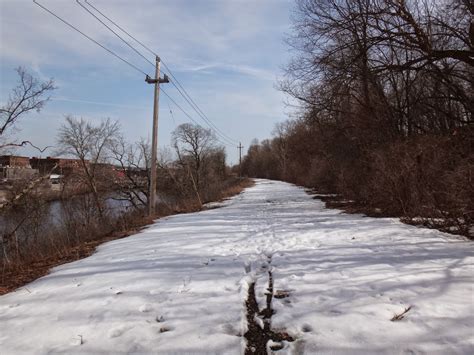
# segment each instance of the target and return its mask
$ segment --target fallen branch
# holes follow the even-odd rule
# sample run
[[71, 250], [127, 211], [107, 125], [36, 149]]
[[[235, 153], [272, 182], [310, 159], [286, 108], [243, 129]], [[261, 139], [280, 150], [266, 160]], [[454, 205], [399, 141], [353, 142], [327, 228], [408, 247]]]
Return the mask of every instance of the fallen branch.
[[405, 309], [402, 313], [398, 314], [396, 314], [389, 320], [392, 321], [399, 321], [403, 319], [406, 313], [410, 311], [412, 307], [412, 306], [407, 307], [409, 308], [405, 308]]

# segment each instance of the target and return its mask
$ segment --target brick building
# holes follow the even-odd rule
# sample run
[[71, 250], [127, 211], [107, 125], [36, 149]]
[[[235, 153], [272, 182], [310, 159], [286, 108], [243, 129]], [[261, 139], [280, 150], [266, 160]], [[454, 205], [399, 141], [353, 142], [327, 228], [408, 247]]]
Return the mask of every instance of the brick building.
[[32, 169], [32, 168], [28, 157], [17, 156], [11, 155], [4, 155], [0, 157], [0, 178], [10, 180], [23, 179], [27, 179], [38, 173], [37, 169]]
[[31, 168], [30, 163], [30, 159], [27, 157], [18, 156], [10, 155], [2, 155], [4, 156], [0, 156], [0, 167], [8, 167], [27, 168]]
[[46, 157], [48, 158], [38, 158], [34, 157], [29, 160], [32, 168], [37, 169], [41, 175], [51, 174], [68, 175], [75, 170], [79, 169], [81, 164], [80, 160], [76, 159], [58, 158]]

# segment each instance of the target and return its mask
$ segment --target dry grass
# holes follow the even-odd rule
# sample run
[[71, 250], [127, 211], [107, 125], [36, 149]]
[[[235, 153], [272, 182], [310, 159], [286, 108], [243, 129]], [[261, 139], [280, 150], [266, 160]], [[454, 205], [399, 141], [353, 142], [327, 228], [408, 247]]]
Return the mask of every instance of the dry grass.
[[251, 187], [255, 185], [255, 182], [251, 179], [247, 178], [243, 178], [237, 180], [232, 184], [226, 188], [222, 191], [220, 200], [224, 200], [225, 199], [239, 194], [245, 189]]
[[[74, 245], [59, 242], [53, 247], [48, 248], [47, 253], [29, 253], [20, 260], [9, 263], [4, 263], [0, 278], [0, 295], [13, 291], [28, 283], [49, 273], [50, 269], [56, 266], [67, 263], [87, 257], [94, 253], [97, 247], [106, 242], [128, 236], [137, 232], [147, 225], [152, 223], [153, 219], [177, 214], [195, 212], [201, 210], [201, 206], [198, 205], [195, 200], [183, 200], [173, 206], [162, 204], [157, 207], [158, 214], [153, 218], [145, 217], [136, 213], [119, 219], [115, 226], [114, 231], [110, 233], [102, 234], [89, 235], [87, 240], [80, 241]], [[249, 179], [231, 179], [226, 187], [221, 191], [219, 201], [240, 193], [246, 188], [251, 186], [255, 183]], [[62, 236], [57, 237], [59, 240]]]
[[[55, 250], [47, 256], [40, 258], [31, 257], [15, 263], [4, 264], [1, 278], [0, 291], [0, 295], [8, 293], [49, 273], [51, 268], [87, 257], [94, 253], [97, 247], [106, 242], [122, 238], [138, 232], [143, 227], [135, 227], [126, 231], [114, 232], [106, 235], [98, 236], [93, 240], [83, 242], [74, 246], [64, 246]], [[152, 222], [152, 219], [144, 218], [139, 221], [137, 219], [136, 224], [144, 226]]]

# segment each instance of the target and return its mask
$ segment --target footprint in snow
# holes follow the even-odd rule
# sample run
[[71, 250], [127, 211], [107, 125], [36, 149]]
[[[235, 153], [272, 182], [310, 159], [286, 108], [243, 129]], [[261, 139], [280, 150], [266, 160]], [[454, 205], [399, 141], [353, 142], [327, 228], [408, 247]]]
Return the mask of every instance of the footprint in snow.
[[153, 309], [152, 305], [148, 304], [145, 304], [141, 306], [140, 305], [139, 310], [140, 312], [144, 313], [152, 311]]
[[73, 346], [79, 346], [84, 344], [85, 342], [85, 341], [82, 336], [83, 335], [78, 335], [75, 337], [71, 338], [71, 340], [70, 344]]
[[110, 298], [106, 298], [108, 299], [103, 300], [101, 303], [102, 306], [106, 306], [112, 303], [112, 299]]
[[229, 323], [227, 323], [220, 326], [221, 330], [224, 334], [237, 336], [241, 336], [240, 331], [237, 329], [236, 329], [234, 325]]
[[129, 328], [126, 327], [122, 325], [111, 329], [108, 333], [108, 337], [110, 338], [114, 338], [119, 337], [129, 329]]
[[291, 303], [293, 302], [289, 299], [287, 298], [285, 299], [283, 299], [283, 304], [286, 306], [292, 307]]
[[168, 326], [163, 326], [159, 328], [159, 333], [163, 333], [168, 332], [174, 330], [174, 327]]

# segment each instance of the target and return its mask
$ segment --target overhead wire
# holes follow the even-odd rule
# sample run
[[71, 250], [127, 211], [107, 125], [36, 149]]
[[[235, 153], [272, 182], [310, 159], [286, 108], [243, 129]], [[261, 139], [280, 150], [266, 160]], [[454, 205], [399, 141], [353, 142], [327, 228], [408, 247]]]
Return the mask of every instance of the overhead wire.
[[156, 56], [158, 55], [152, 50], [140, 41], [133, 36], [123, 28], [120, 26], [114, 21], [107, 16], [96, 7], [88, 1], [84, 0], [84, 2], [100, 14], [110, 22], [113, 24], [128, 36], [131, 38], [152, 54]]
[[[204, 120], [216, 130], [219, 132], [228, 140], [234, 143], [237, 143], [237, 141], [228, 136], [217, 127], [207, 116], [195, 102], [191, 97], [186, 90], [181, 84], [177, 78], [174, 75], [171, 70], [163, 60], [162, 61], [162, 62], [164, 66], [168, 71], [170, 75], [181, 89], [181, 90], [175, 85], [174, 85], [176, 88], [180, 93], [187, 100], [191, 107], [195, 107], [195, 109], [201, 117]], [[184, 94], [180, 91], [183, 90]], [[171, 82], [174, 84], [173, 81]]]
[[108, 29], [116, 36], [120, 39], [130, 48], [137, 54], [150, 64], [154, 67], [156, 65], [152, 62], [128, 42], [124, 39], [110, 27], [98, 17], [93, 13], [78, 0], [76, 0], [76, 3], [80, 6], [98, 21]]
[[[165, 90], [161, 88], [160, 90], [179, 110], [193, 122], [197, 124], [199, 124], [194, 118], [177, 103]], [[224, 142], [218, 138], [217, 139], [221, 144], [233, 147], [231, 144]]]
[[[172, 81], [171, 81], [180, 94], [204, 121], [219, 135], [221, 139], [216, 137], [219, 142], [225, 145], [233, 147], [235, 141], [226, 135], [215, 126], [195, 103], [183, 87], [172, 73], [168, 66], [162, 61], [164, 66], [168, 71], [171, 77], [176, 81], [180, 88]], [[35, 0], [33, 0], [34, 3], [53, 16], [83, 36], [123, 62], [142, 74], [148, 77], [148, 74], [113, 51], [100, 43], [46, 7]], [[78, 0], [75, 1], [103, 25], [107, 28], [150, 64], [154, 66], [155, 65], [122, 37], [113, 30], [95, 15], [81, 4]], [[141, 42], [108, 17], [86, 0], [83, 1], [85, 2], [105, 18], [147, 50], [153, 54], [158, 56], [155, 52]], [[197, 124], [200, 124], [186, 111], [163, 89], [161, 89], [167, 98], [174, 104], [192, 121]]]
[[176, 127], [176, 120], [175, 120], [173, 112], [170, 105], [169, 104], [168, 100], [167, 103], [169, 110], [170, 115], [173, 121], [174, 126]]
[[[170, 81], [173, 85], [181, 95], [201, 118], [214, 130], [224, 139], [230, 143], [237, 144], [237, 142], [228, 136], [217, 127], [202, 111], [193, 100], [175, 77], [167, 66], [163, 60], [162, 63], [168, 71], [170, 75], [174, 80]], [[179, 86], [174, 83], [175, 81]]]
[[[199, 116], [223, 139], [232, 144], [237, 144], [238, 142], [227, 135], [216, 126], [207, 116], [200, 108], [191, 97], [179, 81], [172, 72], [166, 63], [161, 59], [161, 61], [166, 69], [173, 80], [171, 81], [172, 85], [176, 88], [181, 95]], [[84, 0], [84, 2], [92, 8], [98, 13], [119, 29], [146, 50], [155, 56], [160, 57], [157, 53], [151, 49], [142, 42], [132, 35], [116, 22], [106, 15], [95, 6], [88, 1]], [[121, 39], [125, 43], [129, 46], [131, 45], [108, 26], [103, 24], [108, 28]], [[75, 0], [82, 6], [78, 0]], [[133, 49], [138, 52], [135, 48]], [[102, 23], [104, 22], [98, 20]], [[142, 57], [144, 56], [140, 54]], [[150, 64], [154, 65], [153, 63]]]
[[33, 0], [33, 4], [34, 3], [50, 14], [55, 17], [62, 22], [79, 33], [86, 38], [102, 48], [134, 69], [144, 75], [147, 76], [148, 74], [116, 53], [110, 49], [106, 47], [94, 39], [83, 32], [73, 25], [56, 14], [50, 10], [46, 7], [39, 3], [35, 0]]

